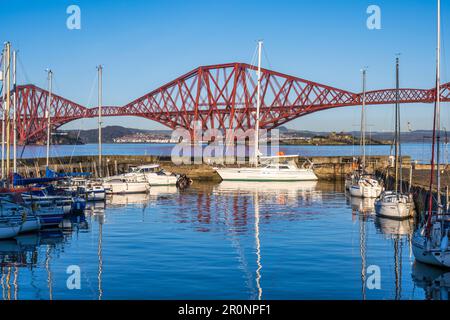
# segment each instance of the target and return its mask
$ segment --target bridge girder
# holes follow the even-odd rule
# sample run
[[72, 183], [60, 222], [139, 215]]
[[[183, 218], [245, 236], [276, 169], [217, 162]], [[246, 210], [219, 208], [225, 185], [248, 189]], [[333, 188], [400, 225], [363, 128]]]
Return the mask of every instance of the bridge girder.
[[[180, 127], [193, 130], [194, 126], [201, 129], [215, 128], [220, 130], [253, 128], [256, 120], [257, 67], [241, 63], [225, 64], [199, 67], [123, 106], [106, 106], [102, 108], [102, 116], [137, 116], [156, 121], [172, 129]], [[348, 106], [359, 106], [362, 101], [362, 94], [347, 91], [266, 69], [262, 69], [260, 127], [269, 130], [300, 117], [323, 110]], [[33, 143], [44, 139], [47, 129], [46, 106], [48, 92], [34, 85], [22, 85], [16, 87], [17, 99], [17, 130], [19, 143]], [[98, 108], [88, 108], [52, 93], [51, 104], [51, 127], [55, 129], [73, 120], [96, 117], [98, 113]], [[411, 89], [399, 89], [400, 103], [433, 103], [436, 95], [436, 89]], [[386, 89], [366, 92], [366, 105], [392, 104], [396, 102], [396, 89]], [[450, 101], [450, 82], [441, 86], [441, 101]]]

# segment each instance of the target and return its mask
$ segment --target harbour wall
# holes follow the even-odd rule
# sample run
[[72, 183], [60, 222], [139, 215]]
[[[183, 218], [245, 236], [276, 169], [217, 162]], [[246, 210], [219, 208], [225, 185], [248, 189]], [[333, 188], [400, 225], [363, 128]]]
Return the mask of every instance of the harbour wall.
[[[145, 164], [159, 163], [165, 170], [179, 174], [185, 174], [193, 180], [197, 180], [220, 181], [220, 178], [213, 168], [213, 165], [201, 164], [186, 164], [178, 165], [174, 164], [168, 156], [136, 155], [120, 155], [108, 156], [104, 155], [101, 167], [98, 164], [98, 156], [79, 156], [51, 158], [49, 167], [56, 172], [90, 172], [96, 177], [100, 176], [104, 177], [128, 172], [132, 166], [133, 167]], [[313, 157], [307, 158], [299, 157], [297, 161], [299, 166], [309, 167], [311, 161], [314, 165], [314, 169], [320, 180], [335, 181], [339, 181], [344, 179], [346, 175], [354, 170], [354, 160], [353, 156], [329, 156], [325, 157]], [[36, 158], [34, 159], [21, 159], [18, 163], [18, 173], [25, 177], [40, 177], [45, 175], [46, 162], [46, 158]], [[368, 171], [373, 173], [384, 170], [389, 164], [389, 156], [368, 156], [366, 162]], [[411, 161], [410, 157], [405, 156], [403, 159], [404, 166], [410, 166]]]

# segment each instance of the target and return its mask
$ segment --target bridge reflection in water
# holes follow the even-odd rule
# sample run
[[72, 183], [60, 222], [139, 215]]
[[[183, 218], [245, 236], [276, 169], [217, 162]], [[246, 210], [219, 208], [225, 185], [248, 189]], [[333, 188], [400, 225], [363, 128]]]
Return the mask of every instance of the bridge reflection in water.
[[[0, 242], [0, 258], [2, 299], [68, 299], [151, 298], [234, 297], [252, 299], [290, 298], [415, 299], [448, 299], [450, 273], [415, 263], [410, 251], [411, 235], [414, 229], [414, 221], [396, 221], [374, 217], [373, 201], [345, 198], [343, 186], [325, 183], [234, 183], [223, 182], [219, 184], [196, 184], [184, 192], [171, 187], [154, 187], [149, 195], [121, 195], [109, 197], [105, 203], [89, 204], [84, 217], [73, 218], [72, 230], [56, 230]], [[82, 269], [82, 292], [77, 294], [67, 289], [65, 268], [75, 260]], [[367, 267], [378, 264], [382, 271], [382, 292], [367, 289], [368, 276]], [[133, 272], [140, 269], [152, 271], [152, 276], [137, 275], [133, 278]], [[354, 232], [358, 239], [354, 244], [348, 234]], [[116, 279], [120, 279], [120, 293], [117, 293]], [[197, 260], [206, 256], [208, 261]], [[240, 290], [229, 292], [232, 287]], [[203, 294], [195, 295], [199, 289]]]

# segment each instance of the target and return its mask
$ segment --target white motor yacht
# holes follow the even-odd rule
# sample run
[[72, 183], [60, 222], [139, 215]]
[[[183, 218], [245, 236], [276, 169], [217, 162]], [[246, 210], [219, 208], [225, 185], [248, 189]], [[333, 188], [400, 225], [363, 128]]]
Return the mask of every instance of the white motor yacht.
[[116, 176], [104, 180], [103, 186], [104, 186], [107, 193], [114, 194], [120, 194], [143, 193], [147, 193], [150, 189], [150, 185], [147, 181], [145, 177], [141, 176], [135, 177], [137, 176], [127, 176], [129, 177], [121, 176]]
[[161, 168], [159, 164], [152, 164], [148, 165], [144, 165], [134, 168], [132, 172], [125, 175], [126, 176], [138, 174], [136, 175], [144, 175], [151, 186], [159, 186], [176, 185], [178, 179], [177, 175], [167, 172]]
[[71, 181], [71, 185], [70, 190], [75, 191], [80, 195], [85, 197], [89, 201], [101, 201], [105, 200], [106, 191], [103, 185], [100, 181], [96, 181], [88, 180], [84, 178], [74, 178]]

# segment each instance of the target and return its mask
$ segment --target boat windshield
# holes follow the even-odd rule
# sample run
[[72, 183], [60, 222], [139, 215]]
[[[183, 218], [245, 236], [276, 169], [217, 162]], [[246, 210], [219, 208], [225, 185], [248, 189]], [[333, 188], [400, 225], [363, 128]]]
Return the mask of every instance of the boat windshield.
[[269, 157], [267, 158], [261, 158], [261, 164], [266, 166], [266, 168], [283, 170], [292, 169], [298, 168], [297, 164], [295, 160], [298, 157]]

